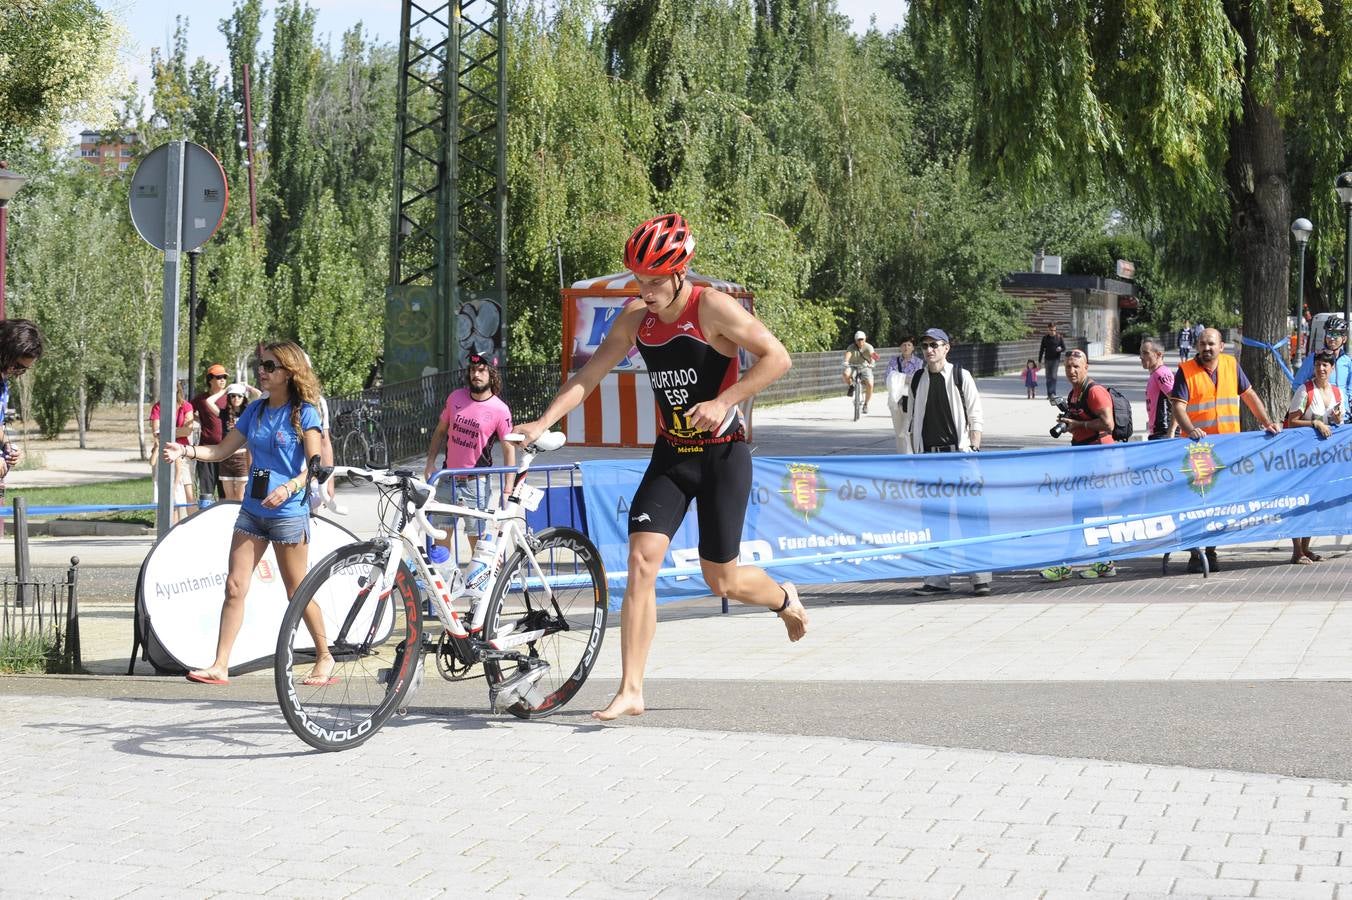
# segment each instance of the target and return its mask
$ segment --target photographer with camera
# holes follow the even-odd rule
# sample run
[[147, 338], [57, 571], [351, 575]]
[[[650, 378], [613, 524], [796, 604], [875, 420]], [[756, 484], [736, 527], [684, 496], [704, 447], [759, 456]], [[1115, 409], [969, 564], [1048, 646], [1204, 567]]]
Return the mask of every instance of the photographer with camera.
[[1057, 437], [1069, 430], [1072, 446], [1115, 443], [1112, 434], [1115, 424], [1112, 398], [1107, 389], [1089, 379], [1087, 356], [1083, 350], [1073, 349], [1067, 352], [1064, 366], [1067, 379], [1071, 385], [1070, 393], [1064, 402], [1053, 398], [1062, 414], [1057, 417], [1057, 424], [1050, 432], [1052, 437]]
[[[1069, 430], [1072, 446], [1080, 446], [1115, 443], [1114, 433], [1115, 423], [1113, 398], [1108, 389], [1089, 378], [1087, 354], [1080, 349], [1071, 349], [1066, 354], [1064, 368], [1071, 390], [1066, 400], [1052, 399], [1060, 411], [1056, 424], [1049, 432], [1055, 439]], [[1114, 562], [1106, 560], [1091, 565], [1077, 574], [1084, 578], [1114, 577], [1117, 573]], [[1070, 566], [1061, 565], [1041, 570], [1042, 577], [1049, 581], [1062, 581], [1076, 574]]]

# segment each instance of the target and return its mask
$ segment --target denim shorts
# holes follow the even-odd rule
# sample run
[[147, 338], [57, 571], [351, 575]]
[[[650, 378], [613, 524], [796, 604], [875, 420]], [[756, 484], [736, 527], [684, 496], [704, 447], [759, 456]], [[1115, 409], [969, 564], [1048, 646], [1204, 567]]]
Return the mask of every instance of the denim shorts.
[[[437, 482], [435, 498], [439, 502], [450, 503], [479, 510], [487, 510], [492, 496], [492, 485], [490, 479], [496, 476], [444, 476]], [[466, 528], [472, 528], [474, 534], [482, 533], [484, 526], [482, 520], [466, 520]], [[434, 519], [450, 520], [448, 516], [433, 516]]]
[[309, 514], [276, 518], [266, 518], [255, 515], [241, 508], [234, 527], [236, 531], [274, 543], [291, 544], [309, 543]]

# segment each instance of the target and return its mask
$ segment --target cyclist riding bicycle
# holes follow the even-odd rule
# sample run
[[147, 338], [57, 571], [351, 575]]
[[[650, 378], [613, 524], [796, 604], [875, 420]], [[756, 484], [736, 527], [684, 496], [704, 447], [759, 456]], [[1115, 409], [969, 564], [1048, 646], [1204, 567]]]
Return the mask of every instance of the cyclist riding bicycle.
[[858, 380], [862, 380], [865, 387], [865, 395], [862, 412], [866, 414], [873, 394], [874, 383], [873, 374], [874, 363], [880, 358], [871, 344], [867, 343], [865, 331], [855, 331], [853, 344], [845, 350], [843, 379], [847, 386], [847, 396], [852, 396]]

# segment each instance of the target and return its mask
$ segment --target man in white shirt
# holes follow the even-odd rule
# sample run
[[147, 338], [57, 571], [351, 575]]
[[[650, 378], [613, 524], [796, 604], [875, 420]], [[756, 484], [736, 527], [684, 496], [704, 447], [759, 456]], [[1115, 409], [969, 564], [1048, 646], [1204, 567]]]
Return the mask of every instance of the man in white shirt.
[[[925, 368], [915, 374], [909, 388], [913, 410], [911, 421], [911, 443], [916, 452], [926, 453], [976, 452], [981, 446], [984, 417], [979, 391], [971, 374], [947, 361], [950, 344], [948, 335], [942, 329], [932, 328], [924, 333], [921, 342]], [[925, 577], [923, 586], [912, 591], [914, 596], [931, 596], [951, 591], [949, 575]], [[992, 572], [971, 573], [974, 595], [985, 596], [991, 593]]]

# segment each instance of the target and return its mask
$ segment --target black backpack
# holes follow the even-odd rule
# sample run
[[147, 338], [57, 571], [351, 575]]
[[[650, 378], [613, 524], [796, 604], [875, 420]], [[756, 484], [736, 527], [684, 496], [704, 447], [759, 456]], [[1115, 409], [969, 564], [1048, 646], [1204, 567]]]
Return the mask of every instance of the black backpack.
[[[1132, 410], [1130, 401], [1116, 388], [1100, 384], [1109, 394], [1111, 399], [1114, 419], [1114, 427], [1111, 432], [1114, 442], [1120, 443], [1127, 442], [1131, 437], [1133, 433]], [[1086, 401], [1089, 388], [1098, 383], [1091, 381], [1081, 395], [1080, 401], [1075, 406], [1088, 412]]]
[[[963, 368], [953, 363], [953, 372], [955, 384], [965, 405], [966, 402], [966, 396], [964, 388], [964, 383]], [[911, 374], [909, 386], [909, 392], [913, 402], [918, 390], [918, 380], [921, 374], [926, 371], [923, 367]], [[903, 404], [902, 411], [909, 411]], [[914, 401], [910, 406], [914, 407]]]

